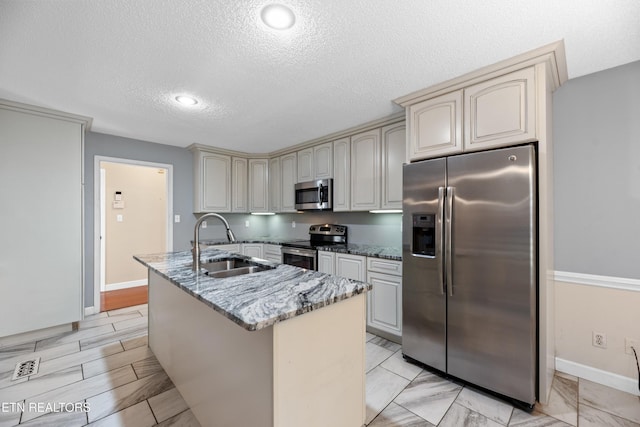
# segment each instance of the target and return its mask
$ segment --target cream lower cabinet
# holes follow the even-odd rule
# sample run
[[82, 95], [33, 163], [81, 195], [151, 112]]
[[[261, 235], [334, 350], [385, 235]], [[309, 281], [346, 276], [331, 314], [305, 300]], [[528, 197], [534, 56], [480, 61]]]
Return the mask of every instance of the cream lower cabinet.
[[282, 262], [281, 247], [280, 245], [270, 244], [263, 244], [263, 254], [262, 258], [270, 261], [280, 263]]
[[241, 244], [233, 243], [235, 244], [230, 244], [208, 245], [200, 245], [201, 250], [204, 249], [209, 248], [213, 248], [235, 253], [241, 254], [242, 253], [242, 249]]
[[335, 260], [335, 275], [361, 281], [366, 281], [366, 256], [338, 253], [336, 253]]
[[263, 244], [259, 243], [243, 243], [241, 246], [242, 250], [242, 254], [248, 256], [252, 257], [263, 258]]
[[372, 290], [368, 293], [367, 310], [367, 326], [370, 331], [375, 333], [384, 332], [384, 337], [400, 343], [402, 332], [402, 262], [377, 258], [367, 257], [367, 282], [372, 285]]
[[317, 251], [317, 270], [320, 272], [330, 274], [335, 274], [335, 265], [336, 253], [332, 252], [322, 251]]

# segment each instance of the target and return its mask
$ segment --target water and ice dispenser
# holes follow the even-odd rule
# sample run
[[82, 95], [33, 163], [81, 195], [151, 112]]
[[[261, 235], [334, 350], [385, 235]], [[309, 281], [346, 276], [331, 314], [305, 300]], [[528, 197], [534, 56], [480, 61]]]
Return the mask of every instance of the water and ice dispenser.
[[435, 214], [423, 213], [418, 214], [414, 214], [412, 219], [413, 225], [412, 233], [413, 237], [412, 249], [412, 253], [416, 255], [427, 256], [435, 256]]

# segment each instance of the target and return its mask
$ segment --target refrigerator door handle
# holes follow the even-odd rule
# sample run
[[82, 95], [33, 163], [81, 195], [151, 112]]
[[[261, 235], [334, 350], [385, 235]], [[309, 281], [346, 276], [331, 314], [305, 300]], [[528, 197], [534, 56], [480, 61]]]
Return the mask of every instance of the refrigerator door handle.
[[437, 271], [440, 289], [442, 294], [446, 295], [446, 286], [444, 276], [444, 260], [443, 253], [444, 255], [443, 226], [442, 222], [445, 197], [445, 187], [438, 187], [438, 205], [436, 215], [436, 227], [435, 231], [436, 251], [435, 255], [437, 260]]
[[452, 252], [453, 252], [452, 243], [453, 201], [455, 193], [454, 187], [447, 187], [445, 221], [446, 227], [445, 236], [445, 246], [446, 282], [450, 297], [454, 295], [453, 284], [453, 269]]

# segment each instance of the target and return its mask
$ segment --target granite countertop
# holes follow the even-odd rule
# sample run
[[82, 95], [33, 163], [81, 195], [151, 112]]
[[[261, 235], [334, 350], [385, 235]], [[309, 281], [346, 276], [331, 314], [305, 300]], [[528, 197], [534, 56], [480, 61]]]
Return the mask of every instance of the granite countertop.
[[[343, 253], [401, 261], [402, 259], [402, 249], [399, 247], [352, 243], [351, 243], [343, 245], [318, 246], [317, 250]], [[279, 245], [299, 241], [307, 241], [300, 239], [286, 239], [265, 237], [261, 238], [240, 239], [233, 243], [263, 243]], [[226, 239], [212, 240], [200, 240], [200, 245], [213, 245], [230, 244]]]
[[204, 269], [197, 273], [192, 270], [192, 251], [133, 256], [136, 260], [162, 276], [178, 287], [196, 298], [244, 328], [251, 331], [266, 328], [278, 322], [283, 321], [365, 292], [372, 288], [371, 284], [288, 265], [271, 262], [208, 247], [201, 252], [201, 263], [225, 260], [231, 258], [241, 258], [253, 264], [266, 266], [271, 269], [255, 273], [226, 278], [214, 278], [206, 275]]

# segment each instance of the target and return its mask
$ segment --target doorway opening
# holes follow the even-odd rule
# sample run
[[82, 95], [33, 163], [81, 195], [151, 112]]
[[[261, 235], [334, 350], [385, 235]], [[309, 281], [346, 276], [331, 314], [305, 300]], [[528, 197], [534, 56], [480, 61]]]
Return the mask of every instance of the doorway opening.
[[172, 165], [115, 158], [96, 156], [94, 161], [96, 194], [95, 219], [94, 270], [94, 313], [147, 303], [147, 269], [133, 259], [133, 255], [166, 252], [173, 250], [172, 201]]

